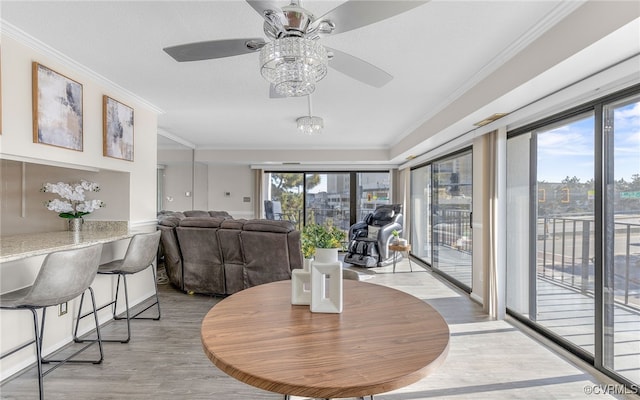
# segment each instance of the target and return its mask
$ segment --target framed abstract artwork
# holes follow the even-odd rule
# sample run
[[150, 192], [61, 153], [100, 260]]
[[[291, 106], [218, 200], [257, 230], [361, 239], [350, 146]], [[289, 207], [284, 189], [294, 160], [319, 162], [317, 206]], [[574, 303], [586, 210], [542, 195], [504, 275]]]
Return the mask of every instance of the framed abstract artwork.
[[134, 109], [111, 98], [105, 95], [103, 98], [103, 156], [132, 161], [134, 160]]
[[81, 84], [34, 61], [32, 67], [32, 87], [33, 93], [32, 97], [33, 107], [33, 142], [61, 147], [78, 151], [83, 151], [83, 88]]

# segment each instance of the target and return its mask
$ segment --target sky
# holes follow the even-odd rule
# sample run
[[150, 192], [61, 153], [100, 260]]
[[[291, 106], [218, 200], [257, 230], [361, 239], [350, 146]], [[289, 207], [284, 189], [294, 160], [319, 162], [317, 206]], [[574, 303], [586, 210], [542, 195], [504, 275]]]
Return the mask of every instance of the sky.
[[[585, 182], [594, 177], [594, 119], [591, 115], [571, 123], [538, 134], [538, 181], [555, 182], [560, 182], [568, 176], [580, 178], [580, 182]], [[623, 178], [627, 181], [631, 181], [631, 175], [640, 174], [640, 101], [614, 109], [614, 175], [616, 180]]]

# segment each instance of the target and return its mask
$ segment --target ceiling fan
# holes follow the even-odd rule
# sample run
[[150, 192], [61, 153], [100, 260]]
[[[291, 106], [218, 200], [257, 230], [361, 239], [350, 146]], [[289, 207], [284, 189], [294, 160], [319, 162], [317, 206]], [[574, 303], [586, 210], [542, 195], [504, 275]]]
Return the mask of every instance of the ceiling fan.
[[260, 38], [226, 39], [191, 43], [163, 48], [165, 52], [179, 62], [195, 61], [222, 58], [256, 52], [260, 51], [260, 66], [263, 77], [271, 83], [271, 97], [287, 97], [308, 95], [314, 91], [316, 83], [326, 76], [328, 66], [366, 84], [376, 87], [382, 87], [394, 78], [391, 75], [379, 68], [359, 58], [337, 50], [323, 46], [317, 40], [323, 36], [342, 33], [383, 20], [422, 5], [428, 1], [408, 0], [410, 1], [354, 0], [347, 1], [317, 18], [309, 11], [302, 7], [299, 0], [292, 0], [288, 6], [280, 8], [269, 0], [246, 0], [264, 19], [264, 33], [271, 41]]

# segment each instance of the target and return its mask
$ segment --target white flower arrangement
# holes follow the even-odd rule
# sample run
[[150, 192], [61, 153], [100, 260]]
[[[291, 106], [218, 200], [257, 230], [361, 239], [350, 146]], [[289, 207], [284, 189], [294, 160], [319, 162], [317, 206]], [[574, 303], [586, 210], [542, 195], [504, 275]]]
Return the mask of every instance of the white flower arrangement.
[[95, 210], [107, 206], [100, 200], [85, 200], [85, 192], [97, 192], [101, 189], [97, 183], [82, 180], [80, 183], [69, 183], [59, 182], [55, 184], [47, 183], [42, 187], [41, 192], [47, 192], [54, 193], [60, 196], [64, 200], [56, 199], [50, 200], [45, 203], [47, 209], [58, 212], [60, 217], [69, 219], [76, 218], [80, 218], [84, 215], [89, 214]]

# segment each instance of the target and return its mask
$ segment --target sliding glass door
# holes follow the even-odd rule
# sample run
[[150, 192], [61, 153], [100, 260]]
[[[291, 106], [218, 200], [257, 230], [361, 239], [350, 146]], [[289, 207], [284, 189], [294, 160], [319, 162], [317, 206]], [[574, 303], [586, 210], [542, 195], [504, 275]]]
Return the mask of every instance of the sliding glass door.
[[350, 174], [342, 172], [336, 173], [332, 172], [330, 173], [307, 173], [305, 181], [305, 206], [306, 224], [313, 223], [321, 225], [333, 225], [347, 232], [350, 225], [350, 199], [351, 195], [350, 186]]
[[433, 243], [432, 267], [449, 276], [468, 288], [472, 287], [472, 238], [471, 227], [472, 205], [472, 155], [470, 151], [432, 163], [432, 174], [433, 190], [431, 212]]
[[590, 103], [510, 133], [507, 145], [507, 306], [509, 313], [536, 327], [601, 370], [635, 387], [640, 383], [640, 253], [640, 94], [636, 89]]
[[472, 289], [472, 235], [471, 228], [472, 206], [472, 150], [465, 151], [434, 161], [428, 164], [411, 170], [411, 206], [412, 225], [411, 234], [412, 254], [430, 264], [434, 269], [450, 278], [463, 288]]
[[431, 252], [432, 248], [431, 207], [432, 192], [431, 177], [431, 165], [429, 164], [411, 171], [411, 204], [410, 202], [412, 221], [411, 237], [412, 249], [412, 254], [430, 264], [432, 264]]
[[589, 353], [594, 355], [594, 258], [595, 252], [594, 243], [594, 113], [586, 113], [543, 128], [534, 132], [536, 142], [535, 179], [537, 191], [536, 214], [536, 278], [535, 297], [537, 313], [530, 316], [539, 323]]
[[640, 383], [640, 174], [640, 95], [612, 103], [603, 106], [604, 146], [605, 161], [604, 166], [604, 179], [605, 187], [604, 210], [605, 222], [604, 231], [605, 243], [611, 244], [604, 247], [603, 296], [603, 319], [602, 323], [603, 341], [602, 358], [604, 367], [620, 374], [635, 383]]
[[391, 200], [390, 183], [390, 177], [388, 172], [359, 172], [355, 173], [356, 183], [356, 221], [363, 221], [369, 213], [372, 213], [379, 205], [390, 204]]
[[305, 177], [303, 173], [274, 172], [265, 174], [265, 182], [266, 186], [265, 195], [265, 219], [286, 220], [290, 221], [300, 229], [303, 221], [304, 199], [304, 181]]

